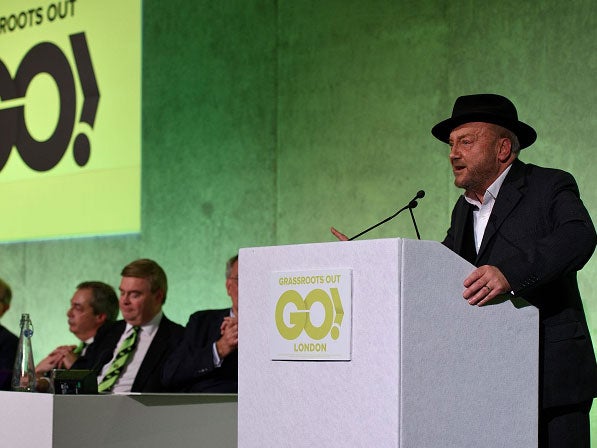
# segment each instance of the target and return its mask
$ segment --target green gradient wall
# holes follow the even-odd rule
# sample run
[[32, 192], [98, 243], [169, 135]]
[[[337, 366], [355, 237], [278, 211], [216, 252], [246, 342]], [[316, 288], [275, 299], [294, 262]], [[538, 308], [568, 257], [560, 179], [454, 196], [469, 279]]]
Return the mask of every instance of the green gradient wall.
[[[518, 106], [521, 118], [536, 128], [539, 141], [520, 156], [525, 161], [564, 168], [574, 174], [594, 219], [597, 212], [597, 178], [594, 174], [594, 141], [597, 133], [595, 76], [596, 70], [597, 11], [592, 1], [421, 1], [235, 1], [221, 2], [181, 0], [165, 2], [146, 0], [143, 13], [143, 132], [142, 235], [0, 245], [0, 274], [14, 287], [14, 303], [2, 323], [16, 332], [20, 312], [30, 312], [36, 329], [34, 348], [38, 360], [58, 344], [75, 342], [67, 330], [65, 312], [76, 283], [95, 278], [118, 286], [121, 266], [138, 257], [152, 257], [162, 264], [169, 276], [170, 290], [165, 312], [183, 325], [193, 310], [228, 305], [224, 284], [224, 261], [240, 247], [334, 240], [327, 230], [331, 224], [351, 235], [394, 212], [422, 188], [428, 194], [415, 211], [423, 239], [443, 239], [452, 205], [460, 193], [453, 185], [447, 159], [448, 148], [431, 137], [430, 127], [450, 114], [454, 98], [466, 93], [493, 92], [509, 96]], [[597, 261], [595, 257], [579, 275], [590, 326], [597, 341]], [[370, 238], [415, 235], [407, 215], [371, 233]]]

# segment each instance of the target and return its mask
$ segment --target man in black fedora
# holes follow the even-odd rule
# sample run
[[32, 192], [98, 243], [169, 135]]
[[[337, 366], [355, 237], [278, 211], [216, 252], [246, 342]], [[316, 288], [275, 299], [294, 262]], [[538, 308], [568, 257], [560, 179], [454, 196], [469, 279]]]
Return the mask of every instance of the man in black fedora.
[[[454, 105], [451, 117], [433, 126], [432, 133], [436, 138], [450, 145], [449, 158], [457, 187], [465, 190], [452, 211], [451, 224], [443, 244], [478, 267], [464, 281], [464, 297], [470, 305], [481, 306], [500, 296], [517, 296], [525, 299], [539, 309], [539, 446], [543, 448], [581, 448], [590, 446], [590, 430], [589, 413], [593, 399], [597, 394], [597, 365], [577, 283], [577, 273], [593, 254], [597, 241], [597, 236], [591, 219], [581, 200], [576, 182], [570, 173], [523, 163], [518, 158], [520, 150], [531, 146], [536, 140], [536, 130], [518, 119], [517, 110], [510, 100], [500, 95], [478, 94], [459, 97]], [[332, 234], [345, 241], [347, 237], [332, 227]], [[512, 372], [524, 381], [526, 372]]]
[[[451, 117], [433, 126], [432, 133], [436, 138], [450, 145], [450, 159], [456, 186], [465, 190], [453, 209], [450, 227], [443, 243], [478, 267], [464, 281], [464, 298], [472, 305], [480, 306], [503, 294], [522, 297], [539, 309], [540, 325], [539, 446], [544, 447], [590, 447], [589, 411], [597, 389], [597, 365], [578, 287], [576, 275], [593, 254], [597, 239], [592, 221], [580, 198], [576, 182], [568, 172], [523, 163], [518, 158], [520, 150], [533, 144], [537, 137], [534, 129], [519, 120], [515, 106], [506, 97], [490, 94], [460, 96], [455, 103]], [[523, 380], [526, 372], [512, 372]]]

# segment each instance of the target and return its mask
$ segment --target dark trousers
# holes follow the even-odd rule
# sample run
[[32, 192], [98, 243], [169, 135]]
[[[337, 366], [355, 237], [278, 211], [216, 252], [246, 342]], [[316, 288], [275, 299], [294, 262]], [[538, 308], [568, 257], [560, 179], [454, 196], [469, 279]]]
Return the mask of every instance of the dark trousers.
[[589, 412], [593, 401], [589, 401], [578, 404], [569, 406], [556, 407], [540, 410], [539, 417], [539, 448], [590, 448], [590, 425]]

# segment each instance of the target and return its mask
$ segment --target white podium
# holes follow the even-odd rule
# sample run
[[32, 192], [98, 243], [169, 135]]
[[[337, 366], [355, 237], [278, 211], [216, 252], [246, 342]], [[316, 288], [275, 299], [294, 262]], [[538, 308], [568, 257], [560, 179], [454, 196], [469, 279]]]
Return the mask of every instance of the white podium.
[[62, 448], [115, 448], [136, 447], [151, 448], [205, 446], [216, 448], [232, 448], [236, 447], [237, 394], [210, 395], [206, 394], [141, 394], [119, 395], [58, 395], [17, 392], [0, 392], [0, 447]]
[[[538, 369], [538, 310], [519, 299], [506, 300], [482, 307], [470, 306], [462, 297], [464, 279], [474, 267], [437, 242], [398, 239], [374, 240], [241, 249], [239, 265], [240, 286], [238, 444], [239, 448], [284, 447], [399, 447], [403, 448], [472, 447], [537, 447]], [[352, 321], [341, 323], [352, 327], [350, 361], [325, 361], [271, 360], [273, 310], [272, 281], [276, 272], [300, 272], [349, 268], [352, 272]]]

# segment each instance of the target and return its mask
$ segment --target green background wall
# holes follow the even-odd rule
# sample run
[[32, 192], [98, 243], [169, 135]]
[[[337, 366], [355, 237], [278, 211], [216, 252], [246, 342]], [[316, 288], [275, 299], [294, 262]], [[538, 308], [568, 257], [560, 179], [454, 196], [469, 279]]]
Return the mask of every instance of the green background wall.
[[[193, 310], [228, 306], [224, 287], [224, 261], [241, 247], [331, 241], [330, 224], [351, 235], [394, 212], [422, 188], [428, 194], [415, 211], [423, 239], [442, 240], [452, 206], [460, 192], [454, 187], [447, 159], [448, 148], [430, 135], [432, 125], [450, 115], [453, 100], [463, 93], [493, 92], [508, 96], [517, 104], [520, 117], [538, 130], [538, 142], [520, 155], [524, 161], [566, 169], [574, 174], [593, 218], [597, 212], [597, 180], [593, 167], [596, 131], [597, 9], [593, 1], [481, 1], [231, 0], [224, 2], [189, 0], [146, 0], [143, 5], [143, 130], [142, 231], [140, 235], [0, 245], [0, 274], [14, 289], [13, 305], [2, 323], [17, 333], [20, 312], [29, 312], [35, 325], [34, 350], [38, 360], [58, 344], [75, 342], [67, 328], [65, 314], [76, 283], [97, 278], [118, 287], [120, 268], [137, 257], [155, 258], [168, 272], [170, 287], [165, 313], [183, 325]], [[593, 258], [580, 274], [580, 284], [592, 332], [597, 340], [597, 258]], [[369, 238], [401, 236], [415, 238], [410, 219], [405, 215], [370, 234]]]

